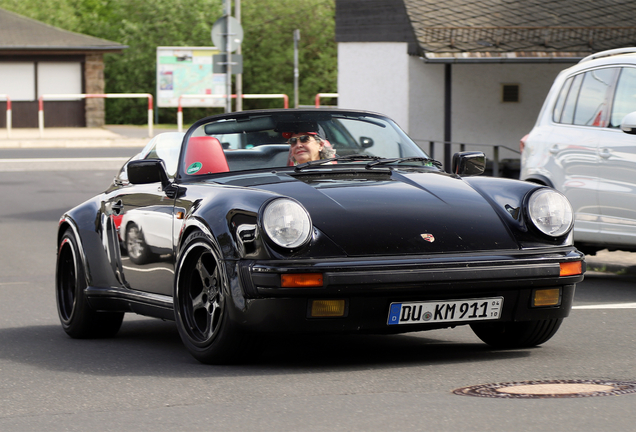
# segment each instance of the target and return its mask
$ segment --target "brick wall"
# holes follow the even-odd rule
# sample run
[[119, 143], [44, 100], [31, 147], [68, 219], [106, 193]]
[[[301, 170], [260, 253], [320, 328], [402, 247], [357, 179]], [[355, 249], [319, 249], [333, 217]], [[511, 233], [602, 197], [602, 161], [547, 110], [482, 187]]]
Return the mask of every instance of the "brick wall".
[[[104, 71], [103, 54], [87, 54], [85, 60], [85, 91], [87, 94], [104, 93], [105, 86], [104, 81]], [[102, 98], [88, 98], [85, 103], [86, 127], [102, 127], [105, 123], [105, 100]]]

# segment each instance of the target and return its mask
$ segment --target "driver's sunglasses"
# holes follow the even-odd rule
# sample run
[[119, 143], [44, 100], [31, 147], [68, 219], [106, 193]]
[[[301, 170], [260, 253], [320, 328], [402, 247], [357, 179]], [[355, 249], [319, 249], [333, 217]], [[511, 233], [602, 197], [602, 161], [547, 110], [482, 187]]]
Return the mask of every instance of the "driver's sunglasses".
[[304, 144], [308, 142], [310, 138], [313, 138], [309, 135], [304, 135], [297, 137], [293, 137], [287, 140], [290, 145], [294, 145], [299, 141]]

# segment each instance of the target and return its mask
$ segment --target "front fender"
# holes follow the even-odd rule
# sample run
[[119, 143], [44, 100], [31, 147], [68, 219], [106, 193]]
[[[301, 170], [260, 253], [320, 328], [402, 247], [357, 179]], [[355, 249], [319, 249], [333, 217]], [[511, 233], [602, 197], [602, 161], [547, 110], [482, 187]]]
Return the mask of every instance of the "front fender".
[[191, 231], [199, 229], [218, 242], [224, 260], [257, 259], [286, 259], [308, 257], [324, 257], [345, 256], [344, 251], [315, 226], [311, 241], [306, 245], [293, 251], [285, 250], [269, 243], [258, 224], [258, 216], [262, 206], [274, 198], [287, 196], [279, 193], [248, 188], [224, 187], [204, 187], [200, 188], [188, 187], [188, 193], [193, 195], [187, 202], [179, 202], [175, 205], [187, 208], [184, 223], [177, 240], [177, 252]]
[[487, 200], [508, 228], [519, 244], [522, 249], [561, 246], [567, 246], [571, 244], [567, 235], [557, 239], [548, 238], [537, 233], [532, 224], [527, 218], [527, 213], [524, 207], [524, 199], [535, 190], [547, 187], [541, 184], [518, 180], [489, 177], [468, 177], [463, 179], [467, 183]]

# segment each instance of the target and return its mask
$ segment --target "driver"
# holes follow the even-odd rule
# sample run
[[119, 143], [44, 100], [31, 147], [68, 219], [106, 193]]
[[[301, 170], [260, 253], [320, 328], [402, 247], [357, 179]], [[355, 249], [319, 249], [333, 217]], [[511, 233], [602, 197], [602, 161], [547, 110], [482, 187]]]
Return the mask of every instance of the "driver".
[[321, 137], [317, 132], [300, 132], [298, 133], [285, 133], [283, 136], [288, 139], [290, 146], [290, 155], [289, 159], [292, 165], [295, 165], [311, 161], [330, 158], [335, 156], [335, 151], [329, 142]]

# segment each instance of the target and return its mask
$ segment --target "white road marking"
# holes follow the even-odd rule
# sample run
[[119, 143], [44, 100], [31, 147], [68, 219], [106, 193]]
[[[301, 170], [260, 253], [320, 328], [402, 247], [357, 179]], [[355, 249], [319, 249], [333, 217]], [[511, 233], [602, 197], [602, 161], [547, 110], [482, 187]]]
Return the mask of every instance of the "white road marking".
[[0, 163], [30, 163], [35, 162], [39, 163], [46, 162], [54, 163], [61, 162], [87, 162], [110, 161], [116, 161], [120, 162], [129, 160], [125, 157], [87, 157], [85, 158], [20, 158], [0, 159]]
[[602, 309], [636, 309], [636, 303], [617, 303], [615, 304], [599, 304], [587, 305], [573, 306], [572, 310], [573, 309], [581, 310], [586, 309], [591, 309], [595, 310]]
[[82, 158], [28, 158], [0, 159], [0, 172], [49, 171], [68, 170], [72, 171], [85, 170], [91, 170], [89, 171], [99, 170], [118, 171], [121, 167], [129, 158], [127, 157], [84, 157]]

